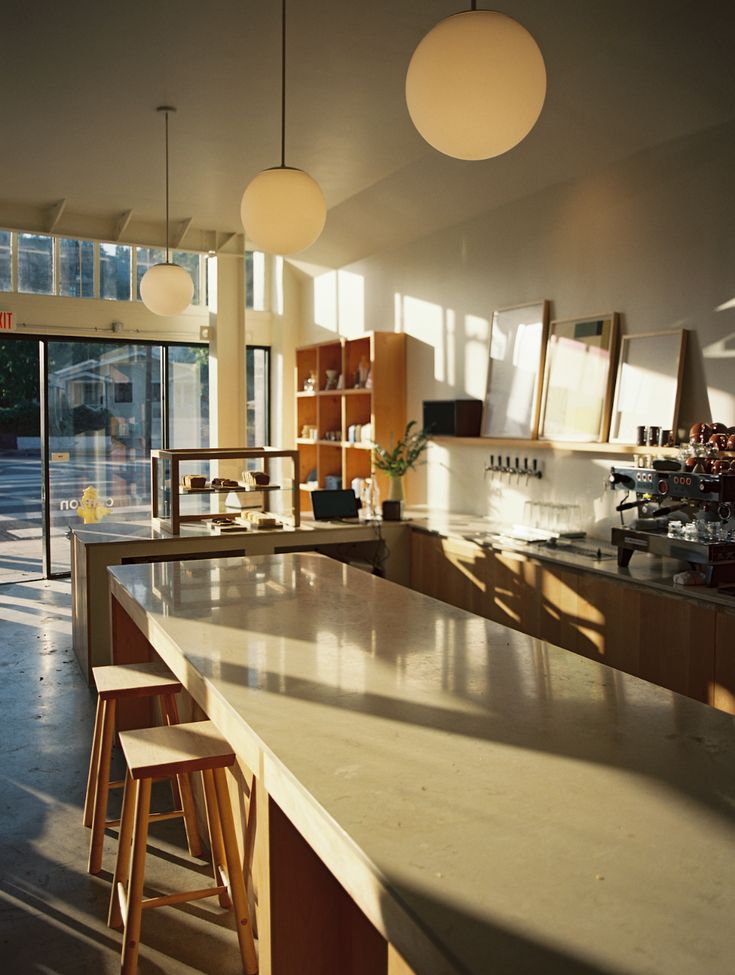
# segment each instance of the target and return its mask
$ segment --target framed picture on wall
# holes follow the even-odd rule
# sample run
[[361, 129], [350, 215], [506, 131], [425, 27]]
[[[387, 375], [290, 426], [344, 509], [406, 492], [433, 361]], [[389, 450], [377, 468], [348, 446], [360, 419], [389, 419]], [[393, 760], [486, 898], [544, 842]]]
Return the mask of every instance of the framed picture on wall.
[[552, 321], [546, 351], [539, 435], [541, 439], [575, 442], [604, 442], [608, 437], [619, 324], [619, 314], [615, 312], [573, 319]]
[[486, 387], [482, 418], [481, 435], [486, 437], [528, 439], [536, 439], [538, 431], [541, 383], [549, 317], [549, 303], [546, 299], [496, 310], [492, 319]]
[[636, 444], [636, 427], [640, 425], [653, 426], [673, 431], [677, 429], [686, 344], [688, 333], [686, 329], [623, 336], [622, 340], [612, 412], [610, 434], [610, 442]]

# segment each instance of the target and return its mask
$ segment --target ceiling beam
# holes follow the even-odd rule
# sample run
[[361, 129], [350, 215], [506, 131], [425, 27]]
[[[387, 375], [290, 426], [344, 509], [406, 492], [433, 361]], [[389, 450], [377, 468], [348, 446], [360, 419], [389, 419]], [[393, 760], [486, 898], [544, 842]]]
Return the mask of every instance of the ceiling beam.
[[174, 233], [171, 246], [175, 249], [180, 247], [185, 236], [191, 227], [193, 222], [193, 217], [190, 217], [182, 221], [181, 221], [176, 232]]
[[66, 207], [67, 203], [67, 199], [62, 199], [46, 209], [46, 232], [50, 234], [54, 232], [57, 227]]
[[219, 254], [225, 252], [225, 248], [237, 237], [237, 233], [224, 234], [220, 240], [219, 232], [217, 235], [217, 241], [216, 250]]
[[121, 213], [117, 218], [113, 235], [113, 240], [120, 241], [128, 227], [132, 218], [133, 210], [129, 209]]

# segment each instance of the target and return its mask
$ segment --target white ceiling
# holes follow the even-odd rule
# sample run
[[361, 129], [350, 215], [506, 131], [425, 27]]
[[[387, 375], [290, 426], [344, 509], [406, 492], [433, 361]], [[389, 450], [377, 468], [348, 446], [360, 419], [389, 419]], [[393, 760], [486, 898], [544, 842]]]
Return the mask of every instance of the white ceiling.
[[[499, 8], [521, 21], [536, 36], [545, 57], [549, 82], [547, 101], [538, 125], [522, 145], [496, 160], [469, 163], [448, 159], [426, 145], [410, 123], [402, 93], [406, 67], [415, 45], [436, 21], [460, 8], [449, 0], [291, 0], [288, 6], [287, 163], [307, 170], [321, 183], [330, 209], [324, 237], [303, 256], [316, 264], [341, 265], [483, 213], [556, 182], [583, 175], [644, 149], [735, 118], [735, 4], [730, 0], [509, 0]], [[2, 166], [0, 182], [0, 224], [19, 226], [63, 198], [67, 202], [56, 232], [76, 232], [95, 219], [112, 228], [122, 212], [133, 209], [131, 228], [153, 221], [159, 233], [163, 207], [163, 132], [155, 107], [166, 102], [179, 108], [171, 122], [172, 220], [192, 219], [194, 229], [240, 233], [239, 204], [244, 186], [258, 170], [279, 162], [280, 1], [272, 0], [133, 0], [115, 5], [93, 0], [6, 0], [3, 4]]]

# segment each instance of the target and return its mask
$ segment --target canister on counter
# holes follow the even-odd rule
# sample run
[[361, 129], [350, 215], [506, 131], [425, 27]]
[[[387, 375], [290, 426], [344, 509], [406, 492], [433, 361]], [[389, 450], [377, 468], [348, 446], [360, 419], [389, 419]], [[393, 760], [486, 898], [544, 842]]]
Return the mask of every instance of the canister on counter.
[[659, 443], [660, 427], [656, 426], [649, 426], [648, 428], [647, 445], [652, 446], [657, 446]]
[[646, 445], [647, 439], [647, 435], [648, 431], [646, 426], [638, 426], [636, 436], [636, 445], [641, 446]]

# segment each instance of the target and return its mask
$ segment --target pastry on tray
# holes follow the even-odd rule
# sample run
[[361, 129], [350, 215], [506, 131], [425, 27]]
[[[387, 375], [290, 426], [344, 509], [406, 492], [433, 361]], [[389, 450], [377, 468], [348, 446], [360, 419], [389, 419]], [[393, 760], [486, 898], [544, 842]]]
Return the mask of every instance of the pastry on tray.
[[188, 489], [202, 489], [206, 487], [206, 476], [195, 474], [187, 474], [183, 476], [183, 486]]
[[242, 471], [242, 484], [249, 487], [262, 486], [267, 486], [270, 481], [270, 476], [266, 473], [262, 471]]
[[237, 481], [232, 479], [226, 478], [221, 478], [217, 477], [212, 479], [212, 487], [223, 488], [237, 488], [239, 485]]

